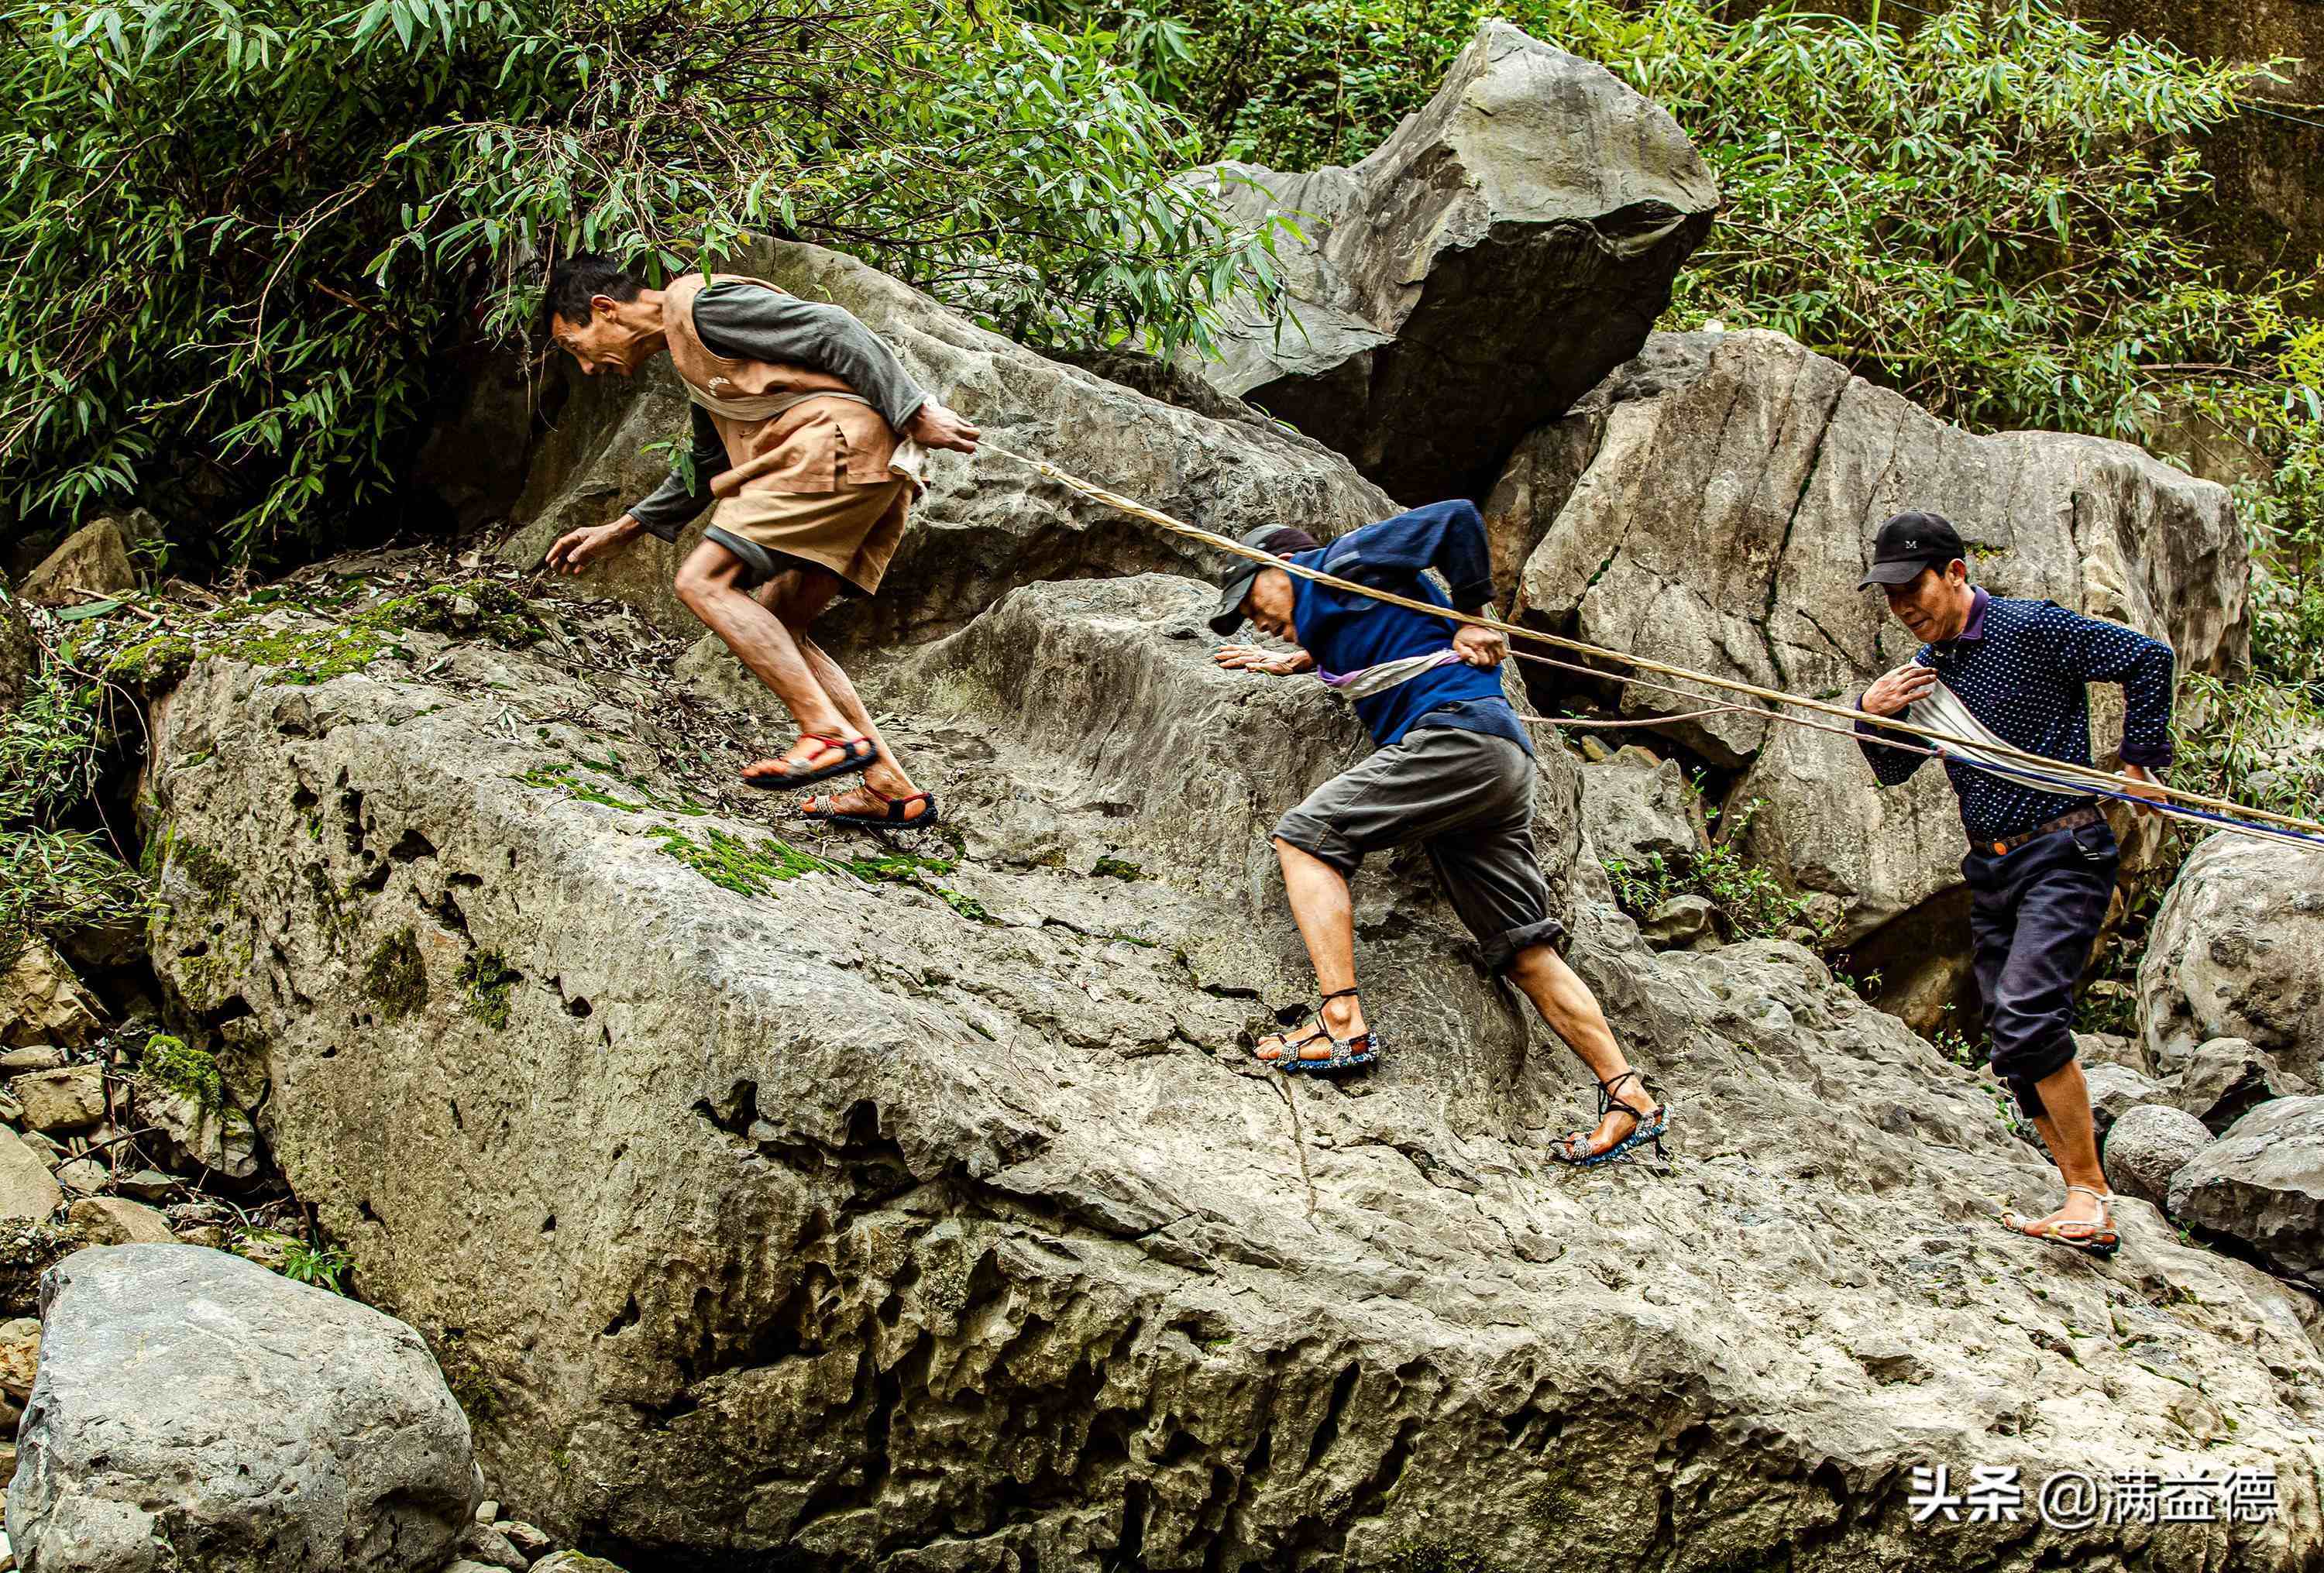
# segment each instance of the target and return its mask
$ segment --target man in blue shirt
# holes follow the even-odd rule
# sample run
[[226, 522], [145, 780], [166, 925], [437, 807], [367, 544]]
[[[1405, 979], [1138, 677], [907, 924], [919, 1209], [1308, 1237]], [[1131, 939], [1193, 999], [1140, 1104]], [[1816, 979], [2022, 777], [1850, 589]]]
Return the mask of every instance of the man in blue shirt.
[[[1289, 654], [1230, 643], [1215, 655], [1222, 667], [1277, 676], [1313, 670], [1350, 697], [1380, 748], [1282, 816], [1273, 833], [1291, 906], [1317, 976], [1322, 1000], [1309, 1026], [1261, 1041], [1258, 1057], [1286, 1072], [1334, 1072], [1375, 1062], [1386, 1040], [1367, 1020], [1355, 983], [1351, 877], [1368, 852], [1414, 841], [1424, 842], [1456, 913], [1481, 944], [1489, 968], [1514, 982], [1600, 1081], [1600, 1117], [1594, 1128], [1566, 1136], [1558, 1155], [1586, 1165], [1608, 1162], [1646, 1141], [1659, 1145], [1669, 1117], [1624, 1056], [1591, 993], [1558, 954], [1564, 930], [1552, 916], [1532, 838], [1536, 771], [1531, 741], [1503, 693], [1499, 667], [1508, 652], [1504, 635], [1333, 588], [1246, 561], [1224, 576], [1213, 630], [1229, 637], [1246, 621], [1297, 648]], [[1259, 529], [1243, 542], [1294, 563], [1446, 608], [1476, 612], [1493, 598], [1486, 538], [1480, 512], [1468, 501], [1445, 501], [1357, 529], [1323, 547], [1297, 529]], [[1424, 575], [1433, 568], [1452, 587], [1450, 598]]]
[[[2064, 1205], [2038, 1219], [2004, 1213], [2008, 1227], [2095, 1254], [2111, 1255], [2118, 1244], [2097, 1147], [2087, 1085], [2074, 1057], [2071, 1026], [2075, 988], [2107, 915], [2115, 888], [2119, 848], [2093, 796], [2049, 789], [1947, 757], [1970, 849], [1961, 869], [1970, 891], [1975, 974], [1986, 1011], [1991, 1067], [2038, 1128], [2067, 1185]], [[1951, 523], [1935, 513], [1907, 512], [1886, 521], [1877, 537], [1874, 566], [1858, 587], [1880, 586], [1895, 618], [1924, 643], [1911, 661], [1875, 681], [1858, 703], [1867, 716], [1907, 718], [1930, 729], [2088, 767], [2091, 761], [2087, 685], [2119, 682], [2126, 691], [2123, 791], [2159, 800], [2154, 772], [2170, 763], [2173, 656], [2167, 644], [2043, 601], [1995, 597], [1969, 584], [1966, 549]], [[1859, 744], [1882, 786], [1903, 784], [1929, 757], [1878, 741], [1879, 728], [1858, 721]]]

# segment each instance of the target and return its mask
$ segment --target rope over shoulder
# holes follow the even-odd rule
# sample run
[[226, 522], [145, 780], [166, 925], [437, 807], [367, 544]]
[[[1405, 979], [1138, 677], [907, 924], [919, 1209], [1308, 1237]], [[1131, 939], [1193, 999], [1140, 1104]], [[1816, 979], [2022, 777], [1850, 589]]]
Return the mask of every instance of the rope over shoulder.
[[[1778, 722], [1854, 737], [1857, 722], [1937, 746], [1919, 747], [1885, 736], [1884, 743], [1995, 774], [2054, 786], [2062, 784], [2077, 793], [2124, 801], [2257, 838], [2324, 848], [2324, 824], [2154, 782], [2162, 803], [2121, 790], [2119, 777], [2089, 767], [1842, 707], [1732, 678], [1665, 663], [1482, 615], [1468, 613], [1358, 583], [1285, 559], [1174, 518], [1034, 457], [1011, 451], [987, 439], [978, 448], [1023, 465], [1068, 489], [1184, 538], [1344, 592], [1600, 661], [1743, 695], [1770, 706], [1786, 706], [1810, 715], [1739, 705], [1723, 706]], [[1699, 701], [1708, 696], [1513, 649], [1516, 658]], [[1994, 761], [1963, 758], [1964, 748], [1998, 756]], [[1647, 717], [1624, 725], [1649, 725], [1673, 718]], [[1808, 717], [1816, 714], [1848, 723], [1844, 727]]]

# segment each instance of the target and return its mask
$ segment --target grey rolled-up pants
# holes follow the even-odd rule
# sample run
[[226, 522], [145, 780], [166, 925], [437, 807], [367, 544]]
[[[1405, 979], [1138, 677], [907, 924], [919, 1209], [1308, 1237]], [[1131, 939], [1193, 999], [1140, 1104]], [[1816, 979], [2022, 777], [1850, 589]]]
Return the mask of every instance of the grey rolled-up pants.
[[1536, 858], [1532, 831], [1536, 762], [1523, 748], [1504, 737], [1461, 728], [1421, 726], [1322, 786], [1278, 821], [1273, 835], [1351, 876], [1370, 851], [1416, 842], [1424, 843], [1456, 914], [1478, 941], [1489, 970], [1503, 972], [1520, 952], [1539, 944], [1563, 949], [1566, 930], [1548, 914], [1549, 891]]

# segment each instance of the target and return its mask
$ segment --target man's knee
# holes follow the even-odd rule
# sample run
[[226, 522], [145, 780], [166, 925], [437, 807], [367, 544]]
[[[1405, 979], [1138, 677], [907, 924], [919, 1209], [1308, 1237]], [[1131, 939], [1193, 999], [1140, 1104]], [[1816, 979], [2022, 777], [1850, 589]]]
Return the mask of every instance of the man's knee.
[[709, 602], [727, 588], [726, 577], [691, 556], [679, 566], [673, 583], [674, 593], [682, 604], [699, 615]]

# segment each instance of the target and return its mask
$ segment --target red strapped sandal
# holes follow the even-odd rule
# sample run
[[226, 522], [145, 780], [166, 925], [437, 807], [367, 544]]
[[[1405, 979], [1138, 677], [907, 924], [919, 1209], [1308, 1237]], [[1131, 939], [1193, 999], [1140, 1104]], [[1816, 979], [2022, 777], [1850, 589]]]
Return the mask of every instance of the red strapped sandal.
[[871, 738], [840, 739], [802, 732], [798, 742], [820, 744], [816, 753], [837, 750], [844, 757], [835, 764], [809, 768], [781, 759], [775, 761], [782, 769], [756, 776], [745, 773], [742, 778], [745, 786], [761, 790], [791, 790], [862, 770], [877, 759], [878, 747]]

